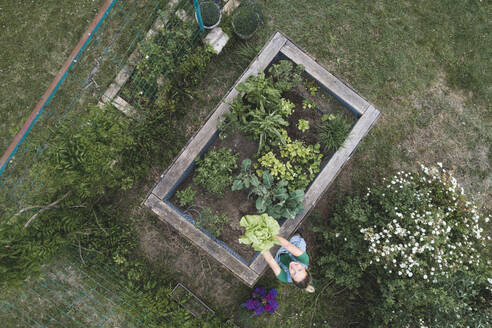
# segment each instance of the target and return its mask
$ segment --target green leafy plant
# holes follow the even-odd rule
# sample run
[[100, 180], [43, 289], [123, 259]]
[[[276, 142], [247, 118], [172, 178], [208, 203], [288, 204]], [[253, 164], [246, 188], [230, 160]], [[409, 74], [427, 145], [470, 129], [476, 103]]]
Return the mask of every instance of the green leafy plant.
[[204, 1], [200, 3], [200, 10], [203, 22], [203, 23], [206, 27], [210, 27], [213, 26], [219, 22], [220, 16], [220, 9], [217, 4], [216, 4], [212, 1]]
[[275, 112], [271, 113], [267, 113], [261, 108], [250, 112], [250, 119], [247, 124], [243, 126], [241, 130], [250, 135], [256, 140], [259, 140], [257, 155], [260, 154], [265, 145], [276, 145], [284, 144], [287, 138], [287, 134], [286, 130], [281, 128], [290, 125], [287, 121], [283, 119], [282, 115]]
[[280, 146], [279, 158], [272, 150], [265, 154], [258, 159], [257, 172], [260, 177], [264, 170], [269, 170], [274, 177], [278, 180], [283, 180], [289, 183], [288, 187], [290, 191], [298, 189], [304, 190], [314, 178], [319, 171], [322, 158], [319, 148], [319, 144], [313, 145], [307, 145], [303, 142], [298, 140], [292, 142], [289, 137], [286, 143]]
[[305, 99], [302, 102], [302, 106], [304, 110], [309, 109], [316, 108], [316, 104], [313, 101]]
[[192, 205], [194, 202], [194, 198], [196, 194], [196, 191], [194, 190], [189, 186], [188, 187], [182, 190], [177, 191], [176, 193], [179, 203], [180, 206], [185, 207]]
[[316, 96], [317, 92], [318, 91], [320, 87], [319, 86], [316, 82], [312, 80], [307, 80], [307, 79], [304, 81], [304, 85], [306, 89], [307, 89], [311, 96]]
[[218, 214], [214, 212], [211, 208], [205, 207], [200, 213], [200, 218], [196, 222], [197, 225], [201, 226], [217, 238], [221, 236], [222, 233], [225, 226], [230, 220], [226, 215], [222, 214]]
[[233, 154], [231, 149], [227, 148], [220, 148], [222, 149], [209, 151], [202, 159], [197, 159], [196, 163], [198, 167], [195, 169], [196, 175], [193, 180], [196, 183], [204, 188], [209, 192], [220, 198], [226, 189], [233, 183], [232, 171], [237, 167], [237, 163], [238, 154]]
[[249, 189], [248, 199], [253, 194], [256, 198], [255, 204], [259, 213], [266, 213], [276, 219], [283, 218], [293, 218], [304, 209], [302, 203], [304, 197], [304, 190], [296, 190], [289, 192], [286, 187], [289, 184], [285, 181], [275, 182], [273, 176], [267, 171], [263, 172], [261, 182], [256, 175], [251, 172], [251, 162], [248, 158], [242, 162], [242, 171], [235, 179], [232, 187], [232, 191], [245, 189]]
[[301, 119], [299, 120], [298, 121], [297, 128], [302, 132], [304, 132], [308, 130], [310, 128], [309, 121]]
[[274, 87], [283, 92], [289, 91], [302, 82], [302, 78], [301, 75], [305, 68], [301, 65], [296, 65], [294, 68], [294, 64], [289, 60], [280, 60], [278, 64], [274, 64], [268, 71], [273, 79]]
[[246, 100], [252, 104], [256, 106], [262, 106], [266, 111], [271, 112], [277, 110], [281, 100], [281, 91], [275, 87], [271, 78], [266, 77], [264, 72], [262, 71], [257, 75], [251, 75], [244, 81], [239, 84], [236, 88], [239, 92], [244, 92]]
[[341, 115], [332, 115], [327, 116], [327, 120], [320, 124], [319, 129], [318, 136], [318, 140], [324, 151], [325, 152], [332, 150], [337, 150], [343, 144], [349, 133], [350, 129], [350, 125], [345, 118]]
[[239, 242], [247, 245], [251, 244], [255, 251], [263, 252], [268, 250], [275, 245], [280, 243], [274, 236], [278, 234], [280, 229], [278, 222], [267, 214], [262, 214], [260, 215], [247, 215], [241, 218], [240, 225], [246, 228], [245, 234], [239, 238]]

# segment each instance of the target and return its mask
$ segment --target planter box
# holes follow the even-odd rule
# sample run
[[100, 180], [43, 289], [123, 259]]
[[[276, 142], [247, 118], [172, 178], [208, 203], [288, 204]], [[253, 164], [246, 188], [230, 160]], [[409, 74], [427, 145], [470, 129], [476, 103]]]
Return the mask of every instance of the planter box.
[[286, 58], [297, 64], [303, 65], [306, 73], [322, 87], [341, 102], [357, 119], [342, 147], [337, 150], [318, 174], [306, 191], [304, 202], [304, 210], [293, 219], [286, 220], [281, 227], [280, 234], [287, 238], [293, 234], [327, 189], [350, 158], [360, 142], [377, 120], [380, 113], [373, 106], [360, 96], [348, 85], [331, 74], [285, 36], [279, 32], [275, 32], [267, 43], [219, 104], [203, 126], [190, 140], [152, 190], [151, 190], [144, 204], [162, 220], [170, 224], [195, 244], [221, 263], [243, 282], [249, 286], [254, 286], [266, 269], [267, 265], [262, 256], [255, 255], [251, 261], [247, 261], [240, 256], [223, 242], [215, 238], [203, 229], [196, 227], [192, 218], [180, 211], [170, 200], [175, 191], [178, 187], [194, 168], [194, 159], [204, 153], [216, 138], [218, 133], [217, 126], [223, 114], [229, 110], [229, 104], [239, 94], [235, 87], [249, 76], [257, 74], [277, 58]]

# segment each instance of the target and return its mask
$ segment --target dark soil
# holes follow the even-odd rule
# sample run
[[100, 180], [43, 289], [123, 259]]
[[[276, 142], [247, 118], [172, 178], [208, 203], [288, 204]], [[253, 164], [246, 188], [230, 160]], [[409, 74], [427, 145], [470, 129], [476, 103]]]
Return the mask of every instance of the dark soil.
[[[194, 174], [193, 171], [177, 189], [182, 190], [189, 186], [197, 192], [194, 201], [194, 206], [199, 210], [208, 207], [218, 214], [225, 214], [230, 220], [223, 229], [219, 238], [248, 262], [253, 258], [255, 252], [249, 245], [239, 244], [238, 238], [244, 234], [245, 229], [239, 225], [241, 217], [245, 215], [257, 213], [254, 199], [247, 199], [248, 191], [226, 191], [220, 200], [193, 182]], [[337, 114], [345, 112], [344, 116], [355, 123], [355, 117], [341, 104], [329, 94], [322, 94], [321, 88], [313, 98], [302, 84], [291, 92], [287, 92], [282, 96], [295, 104], [295, 110], [288, 120], [290, 124], [286, 129], [291, 139], [304, 141], [308, 145], [317, 143], [317, 129], [323, 114]], [[240, 164], [244, 158], [254, 159], [258, 146], [257, 142], [249, 139], [243, 135], [236, 133], [223, 140], [217, 138], [208, 150], [226, 147], [231, 149], [238, 154], [238, 167], [233, 173], [233, 177], [240, 172]], [[198, 216], [195, 210], [188, 210], [178, 206], [178, 200], [175, 193], [170, 201], [176, 206], [197, 220]], [[299, 119], [308, 120], [310, 128], [303, 133], [296, 127]], [[307, 99], [316, 102], [317, 108], [309, 108], [303, 109], [303, 99]], [[322, 163], [322, 167], [331, 156], [333, 154], [325, 154]]]
[[[193, 190], [197, 191], [194, 204], [198, 207], [209, 207], [217, 213], [224, 214], [230, 219], [229, 224], [225, 226], [219, 239], [221, 240], [234, 250], [247, 261], [251, 260], [255, 252], [250, 246], [239, 243], [238, 238], [245, 233], [245, 229], [239, 225], [241, 217], [249, 214], [256, 213], [256, 207], [253, 199], [247, 200], [248, 191], [226, 191], [221, 199], [209, 193], [193, 182], [194, 175], [192, 172], [177, 189], [181, 190], [190, 186]], [[238, 169], [233, 174], [235, 177], [240, 171], [240, 164], [243, 159], [252, 157], [256, 152], [258, 147], [257, 142], [248, 139], [240, 134], [236, 133], [223, 140], [217, 139], [212, 145], [210, 149], [217, 149], [225, 147], [232, 149], [234, 153], [238, 153]], [[174, 194], [170, 201], [176, 206], [178, 206], [177, 198]], [[191, 216], [197, 219], [197, 214], [192, 212]], [[179, 208], [183, 211], [187, 210], [184, 208]]]

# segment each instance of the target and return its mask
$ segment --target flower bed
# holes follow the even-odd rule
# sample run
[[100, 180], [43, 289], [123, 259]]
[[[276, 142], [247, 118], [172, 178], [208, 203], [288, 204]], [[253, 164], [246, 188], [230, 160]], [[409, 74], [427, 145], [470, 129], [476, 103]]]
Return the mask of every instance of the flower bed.
[[[248, 285], [253, 285], [265, 269], [265, 262], [249, 247], [237, 242], [245, 230], [238, 225], [241, 217], [248, 214], [267, 213], [281, 223], [280, 235], [288, 236], [293, 233], [333, 180], [378, 117], [380, 113], [345, 84], [330, 74], [277, 31], [200, 130], [189, 142], [149, 195], [145, 203], [163, 220], [171, 224], [233, 272]], [[294, 67], [305, 67], [302, 76]], [[345, 124], [348, 137], [342, 133]], [[323, 139], [323, 148], [317, 143]]]

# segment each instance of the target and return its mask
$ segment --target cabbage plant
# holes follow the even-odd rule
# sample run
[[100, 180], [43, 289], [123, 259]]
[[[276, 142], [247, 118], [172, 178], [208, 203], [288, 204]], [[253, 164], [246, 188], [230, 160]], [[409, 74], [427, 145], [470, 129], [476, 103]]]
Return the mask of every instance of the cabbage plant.
[[274, 236], [279, 233], [280, 227], [278, 223], [275, 219], [265, 213], [260, 215], [247, 215], [241, 218], [240, 225], [246, 228], [245, 234], [239, 238], [239, 242], [245, 244], [251, 244], [254, 250], [261, 252], [267, 251], [276, 244], [280, 244]]

